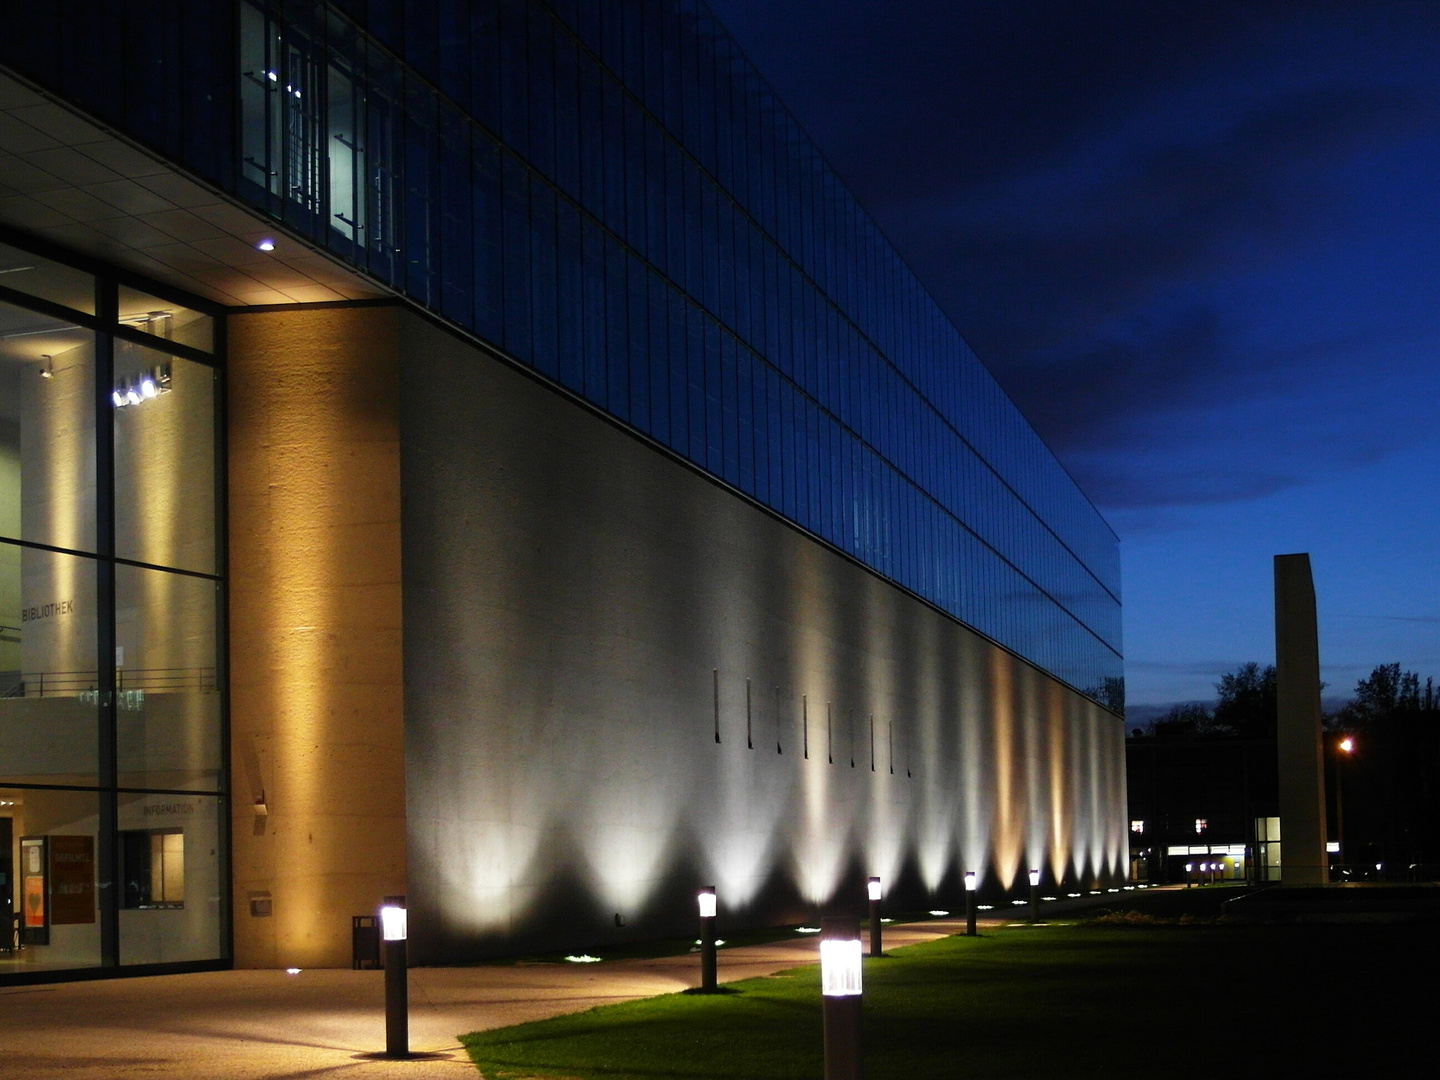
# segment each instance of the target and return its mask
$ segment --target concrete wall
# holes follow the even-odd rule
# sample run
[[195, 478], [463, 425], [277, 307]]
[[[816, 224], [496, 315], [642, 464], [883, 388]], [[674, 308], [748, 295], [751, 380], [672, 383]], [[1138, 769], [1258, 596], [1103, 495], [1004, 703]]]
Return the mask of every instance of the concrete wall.
[[[350, 915], [372, 913], [383, 895], [405, 892], [405, 786], [402, 727], [397, 311], [391, 308], [306, 310], [233, 315], [229, 321], [229, 531], [233, 880], [235, 961], [241, 967], [350, 965]], [[254, 804], [263, 798], [269, 816], [257, 817]]]
[[406, 754], [412, 955], [424, 963], [524, 949], [568, 947], [691, 928], [696, 885], [717, 884], [723, 918], [759, 922], [814, 916], [819, 907], [861, 902], [865, 875], [882, 875], [895, 904], [959, 906], [962, 870], [981, 869], [991, 889], [1012, 884], [1031, 865], [1085, 880], [1124, 870], [1123, 724], [1088, 700], [780, 521], [551, 391], [412, 317], [403, 315], [401, 376]]

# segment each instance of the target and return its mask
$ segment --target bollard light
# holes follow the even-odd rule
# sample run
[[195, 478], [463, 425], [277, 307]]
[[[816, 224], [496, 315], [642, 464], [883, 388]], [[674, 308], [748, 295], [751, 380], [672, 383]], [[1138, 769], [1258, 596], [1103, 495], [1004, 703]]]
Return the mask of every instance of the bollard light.
[[820, 945], [822, 998], [824, 1033], [824, 1080], [861, 1080], [861, 1006], [863, 993], [862, 970], [862, 952], [858, 919], [849, 917], [824, 917], [822, 921], [822, 939]]
[[880, 911], [881, 893], [881, 879], [877, 876], [871, 876], [867, 882], [868, 911], [870, 930], [870, 956], [875, 957], [881, 956], [883, 950]]
[[700, 993], [716, 993], [718, 988], [716, 928], [717, 896], [715, 886], [705, 886], [698, 892], [698, 903], [701, 927], [701, 980]]
[[967, 871], [964, 877], [965, 894], [966, 898], [967, 936], [977, 936], [976, 913], [976, 891], [978, 887], [978, 878], [975, 871]]
[[822, 995], [829, 997], [859, 996], [863, 993], [862, 962], [862, 949], [857, 929], [857, 936], [853, 938], [837, 939], [822, 939], [820, 947], [822, 972]]
[[387, 902], [380, 910], [383, 940], [388, 942], [395, 941], [406, 941], [408, 934], [408, 924], [407, 909], [401, 904], [390, 903], [397, 898], [387, 898]]
[[1030, 891], [1029, 902], [1029, 922], [1034, 923], [1038, 922], [1039, 904], [1039, 888], [1042, 872], [1038, 869], [1031, 869], [1028, 874]]
[[408, 1058], [408, 991], [407, 950], [408, 920], [405, 896], [386, 896], [380, 910], [381, 929], [384, 943], [386, 1035], [386, 1056], [392, 1058]]

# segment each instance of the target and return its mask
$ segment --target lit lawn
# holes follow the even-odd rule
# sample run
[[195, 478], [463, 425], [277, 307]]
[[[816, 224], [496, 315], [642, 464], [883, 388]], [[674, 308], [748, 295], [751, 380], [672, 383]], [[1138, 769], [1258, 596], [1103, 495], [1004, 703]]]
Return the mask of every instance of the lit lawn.
[[[1379, 1075], [1421, 1061], [1424, 1044], [1434, 1041], [1440, 997], [1435, 970], [1440, 934], [1434, 926], [1343, 925], [1258, 927], [1202, 925], [1186, 927], [1015, 926], [975, 939], [957, 937], [910, 948], [866, 964], [864, 1045], [866, 1080], [923, 1080], [929, 1078], [1322, 1075]], [[676, 994], [473, 1035], [463, 1040], [486, 1080], [530, 1078], [722, 1078], [818, 1080], [822, 1067], [817, 969], [732, 984], [737, 993], [708, 997]]]

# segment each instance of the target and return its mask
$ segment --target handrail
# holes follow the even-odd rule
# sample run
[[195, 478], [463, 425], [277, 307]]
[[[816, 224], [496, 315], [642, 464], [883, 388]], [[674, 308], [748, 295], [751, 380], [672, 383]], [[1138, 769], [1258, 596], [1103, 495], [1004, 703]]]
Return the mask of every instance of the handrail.
[[[115, 687], [117, 691], [171, 692], [196, 689], [204, 691], [216, 691], [216, 669], [212, 667], [117, 669]], [[21, 672], [19, 681], [0, 691], [0, 698], [9, 699], [23, 698], [68, 697], [81, 693], [97, 691], [99, 672], [93, 669], [77, 671]]]

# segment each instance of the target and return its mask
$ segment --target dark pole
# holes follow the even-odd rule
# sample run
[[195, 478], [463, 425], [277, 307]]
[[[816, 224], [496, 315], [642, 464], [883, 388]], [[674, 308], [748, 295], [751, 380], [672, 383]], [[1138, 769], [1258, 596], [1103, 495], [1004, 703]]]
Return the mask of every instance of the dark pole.
[[880, 910], [881, 892], [881, 881], [879, 877], [872, 876], [868, 879], [867, 888], [869, 917], [870, 956], [877, 957], [882, 956], [882, 934]]
[[1345, 864], [1346, 852], [1344, 838], [1343, 784], [1340, 760], [1337, 757], [1336, 770], [1337, 837], [1337, 846], [1341, 865]]
[[852, 917], [823, 917], [822, 921], [821, 950], [824, 1057], [824, 1080], [862, 1080], [861, 1049], [862, 983], [859, 920]]
[[1032, 869], [1029, 873], [1029, 920], [1032, 924], [1039, 922], [1039, 887], [1041, 871]]
[[701, 993], [715, 993], [718, 987], [717, 976], [716, 937], [716, 892], [714, 886], [706, 886], [699, 892], [699, 900], [701, 932]]
[[976, 891], [978, 884], [976, 873], [972, 871], [966, 873], [964, 879], [966, 904], [967, 936], [977, 936], [976, 917], [977, 913], [976, 902]]
[[386, 1056], [392, 1058], [408, 1058], [408, 1014], [407, 925], [406, 900], [405, 896], [390, 896], [385, 898], [381, 913], [382, 932], [384, 939], [386, 1036]]

